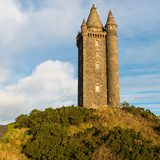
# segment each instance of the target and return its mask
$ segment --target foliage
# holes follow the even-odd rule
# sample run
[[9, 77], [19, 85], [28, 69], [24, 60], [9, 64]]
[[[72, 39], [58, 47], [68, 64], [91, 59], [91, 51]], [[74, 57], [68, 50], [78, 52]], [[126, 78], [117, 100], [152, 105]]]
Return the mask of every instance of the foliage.
[[[22, 143], [20, 140], [20, 147], [22, 152], [30, 159], [43, 159], [41, 160], [55, 159], [64, 160], [62, 159], [75, 160], [73, 159], [81, 160], [110, 159], [114, 160], [119, 159], [133, 159], [137, 160], [142, 159], [150, 159], [157, 160], [160, 156], [159, 135], [159, 124], [156, 116], [148, 110], [144, 110], [143, 108], [138, 108], [131, 106], [126, 102], [123, 103], [122, 109], [112, 108], [94, 109], [90, 109], [72, 106], [59, 108], [57, 109], [48, 108], [43, 111], [35, 109], [28, 115], [21, 115], [16, 118], [16, 122], [14, 125], [16, 129], [12, 128], [12, 132], [15, 130], [20, 131], [24, 129], [25, 133], [23, 132], [24, 137], [28, 136], [29, 138], [25, 140], [22, 137]], [[5, 144], [9, 144], [11, 141], [8, 136], [3, 139], [1, 143]], [[141, 127], [142, 129], [137, 128], [137, 122], [140, 127], [143, 124], [148, 125], [149, 128]], [[143, 132], [143, 131], [150, 132], [147, 137]], [[151, 134], [155, 138], [149, 138]], [[157, 143], [153, 143], [152, 140], [157, 141]], [[128, 124], [131, 123], [130, 127]]]
[[22, 115], [17, 118], [16, 119], [16, 127], [20, 128], [25, 127], [26, 127], [30, 128], [29, 133], [33, 135], [33, 138], [29, 141], [27, 143], [23, 148], [23, 153], [25, 153], [29, 157], [35, 159], [64, 159], [66, 156], [78, 159], [85, 159], [87, 158], [86, 154], [89, 155], [90, 151], [83, 145], [71, 137], [69, 135], [69, 128], [71, 125], [78, 126], [82, 123], [84, 123], [97, 120], [98, 118], [99, 117], [94, 114], [96, 111], [95, 109], [90, 109], [78, 107], [70, 106], [72, 107], [63, 107], [59, 109], [56, 109], [48, 108], [44, 111], [34, 110], [30, 113], [30, 115], [26, 117], [26, 116]]
[[29, 128], [29, 120], [28, 115], [25, 115], [23, 114], [19, 116], [15, 119], [17, 123], [15, 124], [17, 124], [16, 127], [19, 128]]
[[62, 127], [59, 125], [55, 123], [51, 124], [47, 123], [39, 127], [38, 127], [35, 129], [36, 133], [34, 133], [34, 136], [32, 140], [28, 141], [28, 142], [23, 148], [23, 152], [30, 157], [31, 157], [34, 159], [47, 159], [64, 158], [64, 156], [62, 156], [64, 151], [62, 146], [65, 145], [66, 137], [67, 139], [66, 135], [68, 134], [68, 131], [66, 127]]
[[19, 129], [15, 129], [15, 124], [12, 123], [7, 126], [7, 131], [3, 138], [1, 139], [0, 146], [0, 159], [5, 160], [26, 160], [28, 159], [26, 155], [22, 154], [22, 148], [31, 137], [26, 134], [27, 129], [25, 128]]
[[40, 127], [35, 134], [33, 139], [28, 142], [23, 148], [23, 152], [29, 157], [33, 159], [75, 159], [79, 160], [86, 159], [86, 160], [91, 158], [92, 154], [96, 151], [103, 142], [104, 141], [100, 138], [106, 133], [105, 128], [101, 126], [99, 127], [94, 127], [87, 129], [83, 132], [79, 132], [73, 136], [74, 137], [69, 136], [68, 128], [67, 127], [63, 127], [57, 124], [47, 124]]
[[106, 144], [110, 146], [114, 151], [124, 159], [136, 160], [142, 159], [146, 160], [151, 159], [158, 159], [158, 155], [154, 154], [156, 153], [156, 148], [153, 147], [151, 141], [147, 140], [143, 138], [140, 132], [136, 133], [137, 132], [133, 129], [123, 129], [119, 127], [115, 127], [114, 129], [110, 131], [106, 138]]
[[106, 129], [102, 126], [98, 126], [86, 129], [84, 132], [80, 132], [76, 133], [73, 137], [68, 136], [67, 131], [68, 131], [66, 127], [62, 127], [58, 124], [52, 125], [48, 124], [41, 127], [37, 133], [36, 133], [34, 138], [29, 142], [27, 144], [24, 148], [23, 152], [31, 158], [34, 159], [75, 159], [79, 160], [84, 159], [92, 159], [93, 154], [98, 151], [98, 149], [102, 146], [110, 147], [117, 155], [119, 157], [117, 158], [134, 160], [145, 159], [156, 159], [160, 156], [159, 152], [159, 148], [152, 145], [151, 141], [147, 140], [143, 138], [140, 132], [136, 133], [135, 129], [123, 129], [119, 127], [116, 127], [108, 133]]
[[96, 117], [92, 114], [97, 110], [93, 109], [89, 109], [80, 107], [69, 106], [71, 107], [64, 107], [56, 109], [48, 108], [43, 111], [38, 111], [40, 110], [35, 109], [31, 112], [29, 116], [24, 115], [20, 115], [20, 116], [16, 118], [16, 126], [19, 128], [25, 127], [30, 128], [35, 128], [35, 126], [40, 126], [44, 124], [45, 123], [59, 123], [64, 126], [74, 125], [78, 126], [79, 124], [83, 122], [87, 122], [91, 120], [91, 119], [95, 119], [99, 117]]
[[158, 122], [159, 120], [160, 122], [160, 119], [148, 109], [146, 111], [144, 108], [138, 107], [137, 108], [133, 105], [130, 106], [129, 103], [124, 101], [125, 102], [121, 103], [122, 110], [124, 110], [130, 113], [135, 115], [139, 115], [143, 117], [152, 121]]

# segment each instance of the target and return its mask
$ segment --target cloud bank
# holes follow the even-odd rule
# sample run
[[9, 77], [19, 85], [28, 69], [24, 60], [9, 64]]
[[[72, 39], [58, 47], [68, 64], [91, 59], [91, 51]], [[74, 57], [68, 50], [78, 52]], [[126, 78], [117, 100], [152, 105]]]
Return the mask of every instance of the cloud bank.
[[[140, 0], [142, 1], [134, 0], [127, 1], [125, 0], [120, 1], [114, 0], [105, 1], [103, 0], [93, 0], [89, 1], [77, 0], [68, 0], [67, 2], [63, 0], [36, 0], [38, 1], [30, 0], [25, 1], [19, 0], [6, 0], [0, 2], [0, 8], [1, 12], [0, 17], [0, 33], [1, 37], [3, 37], [0, 41], [0, 45], [3, 46], [10, 45], [19, 48], [28, 46], [54, 42], [55, 43], [61, 42], [66, 43], [73, 43], [73, 39], [74, 40], [82, 22], [83, 18], [87, 19], [89, 14], [90, 9], [93, 3], [98, 7], [97, 10], [100, 15], [103, 25], [105, 25], [108, 15], [109, 9], [112, 9], [116, 21], [119, 27], [118, 26], [120, 36], [134, 36], [141, 33], [153, 31], [157, 31], [160, 19], [159, 14], [159, 8], [160, 2], [156, 0], [151, 1], [147, 0]], [[74, 39], [71, 38], [74, 37]]]
[[72, 65], [68, 62], [64, 62], [48, 60], [48, 61], [42, 63], [35, 68], [31, 75], [20, 79], [19, 80], [16, 84], [12, 85], [8, 85], [5, 87], [1, 87], [0, 92], [0, 122], [9, 122], [14, 121], [14, 118], [19, 115], [23, 113], [28, 113], [33, 109], [43, 109], [46, 107], [54, 107], [52, 108], [60, 107], [63, 105], [67, 105], [76, 104], [77, 102], [77, 79], [73, 77], [74, 73], [74, 69]]

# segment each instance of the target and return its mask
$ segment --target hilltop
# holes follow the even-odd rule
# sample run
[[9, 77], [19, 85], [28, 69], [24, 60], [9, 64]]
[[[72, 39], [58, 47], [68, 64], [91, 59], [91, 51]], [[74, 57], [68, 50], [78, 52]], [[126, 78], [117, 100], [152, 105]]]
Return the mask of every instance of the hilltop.
[[16, 122], [8, 125], [8, 129], [0, 143], [0, 159], [13, 160], [44, 159], [42, 160], [51, 159], [77, 159], [81, 160], [86, 159], [97, 160], [108, 159], [106, 160], [129, 159], [131, 160], [148, 159], [158, 160], [160, 156], [160, 119], [149, 110], [145, 110], [139, 107], [131, 106], [128, 103], [124, 102], [122, 108], [106, 108], [92, 109], [70, 106], [56, 109], [48, 108], [43, 111], [35, 109], [28, 115], [21, 115], [16, 118]]

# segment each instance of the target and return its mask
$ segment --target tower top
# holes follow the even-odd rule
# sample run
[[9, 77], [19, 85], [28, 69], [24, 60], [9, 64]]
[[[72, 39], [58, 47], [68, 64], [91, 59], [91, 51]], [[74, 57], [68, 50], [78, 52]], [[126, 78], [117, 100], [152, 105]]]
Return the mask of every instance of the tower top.
[[93, 8], [96, 9], [95, 5], [93, 4], [92, 8], [91, 9]]
[[103, 27], [101, 21], [97, 12], [96, 9], [95, 5], [93, 4], [92, 8], [91, 8], [89, 16], [87, 22], [87, 27], [90, 28], [101, 28], [102, 30]]
[[110, 9], [108, 16], [107, 22], [106, 25], [110, 24], [114, 25], [115, 24], [116, 25], [113, 15]]
[[87, 25], [85, 21], [85, 19], [83, 19], [83, 21], [81, 27], [86, 26], [87, 28]]

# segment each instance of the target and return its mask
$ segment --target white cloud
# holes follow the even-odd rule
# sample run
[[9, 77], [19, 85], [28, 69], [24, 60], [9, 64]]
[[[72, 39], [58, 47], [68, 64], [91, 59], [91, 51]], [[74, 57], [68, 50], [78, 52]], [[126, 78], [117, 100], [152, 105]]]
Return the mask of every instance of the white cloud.
[[[120, 29], [119, 33], [122, 35], [128, 36], [136, 34], [141, 32], [155, 30], [159, 25], [156, 24], [160, 21], [159, 12], [159, 8], [160, 2], [155, 0], [151, 1], [147, 0], [137, 1], [139, 0], [130, 0], [129, 2], [125, 0], [121, 1], [114, 0], [110, 0], [106, 2], [102, 0], [98, 1], [97, 0], [93, 0], [89, 2], [78, 0], [68, 0], [67, 2], [63, 0], [55, 0], [37, 1], [39, 7], [34, 6], [32, 1], [28, 2], [29, 7], [25, 8], [20, 0], [6, 0], [4, 1], [0, 1], [0, 8], [1, 12], [0, 17], [0, 36], [3, 37], [0, 41], [0, 45], [9, 45], [13, 47], [13, 48], [26, 47], [29, 45], [36, 45], [49, 43], [54, 42], [69, 42], [73, 43], [83, 18], [87, 18], [89, 14], [89, 11], [93, 3], [98, 7], [98, 11], [103, 24], [105, 25], [108, 15], [109, 9], [113, 9], [113, 14]], [[84, 3], [88, 3], [87, 7], [83, 7]]]
[[0, 2], [0, 36], [4, 38], [1, 38], [0, 41], [0, 46], [7, 46], [8, 44], [12, 44], [17, 36], [17, 32], [19, 32], [20, 27], [21, 27], [26, 23], [27, 19], [26, 15], [22, 13], [19, 9], [20, 9], [20, 4], [16, 3], [16, 1], [12, 0], [4, 0]]
[[37, 2], [41, 6], [37, 10], [34, 5], [30, 2], [28, 8], [23, 9], [23, 7], [19, 0], [6, 0], [4, 1], [0, 1], [0, 8], [1, 12], [0, 17], [0, 36], [3, 37], [0, 41], [0, 46], [6, 47], [9, 46], [10, 50], [17, 49], [29, 46], [44, 44], [48, 43], [63, 42], [67, 43], [73, 41], [72, 37], [74, 37], [74, 41], [79, 28], [80, 24], [76, 26], [80, 22], [76, 19], [81, 15], [83, 11], [81, 7], [81, 2], [73, 0], [68, 0], [67, 3], [63, 1], [54, 1], [50, 0]]
[[[28, 8], [24, 7], [20, 0], [7, 0], [3, 1], [0, 1], [0, 8], [1, 12], [0, 17], [0, 37], [1, 35], [0, 43], [1, 51], [0, 56], [5, 55], [12, 56], [16, 56], [22, 52], [16, 50], [20, 49], [23, 51], [31, 46], [37, 47], [41, 45], [60, 43], [74, 43], [71, 45], [75, 45], [75, 38], [77, 33], [80, 28], [81, 23], [83, 18], [87, 18], [89, 14], [90, 9], [93, 3], [98, 7], [97, 9], [104, 26], [108, 15], [109, 9], [112, 9], [115, 19], [119, 27], [118, 33], [122, 39], [123, 36], [131, 37], [129, 36], [134, 36], [145, 31], [150, 32], [157, 32], [157, 27], [158, 29], [160, 19], [159, 14], [159, 9], [160, 1], [154, 0], [153, 1], [145, 0], [140, 1], [136, 0], [130, 0], [129, 2], [125, 0], [121, 1], [114, 0], [110, 0], [106, 2], [102, 0], [93, 0], [88, 2], [79, 0], [68, 0], [67, 2], [63, 0], [50, 0], [42, 1], [40, 0], [36, 1], [38, 8], [34, 4], [35, 2], [30, 0], [24, 3], [28, 3]], [[157, 59], [156, 56], [160, 54], [156, 51], [159, 49], [159, 41], [150, 48], [148, 47], [140, 47], [134, 46], [129, 49], [123, 50], [123, 60], [120, 61], [123, 63], [147, 63], [152, 60], [152, 62]], [[139, 56], [142, 57], [144, 61], [141, 61], [141, 58], [137, 59], [135, 58]], [[87, 6], [83, 7], [86, 2]], [[3, 60], [6, 61], [7, 57]], [[138, 49], [133, 49], [136, 47]]]
[[45, 62], [38, 65], [31, 75], [27, 77], [22, 78], [14, 85], [9, 85], [3, 88], [1, 88], [0, 93], [0, 106], [1, 110], [0, 115], [0, 121], [2, 122], [6, 121], [9, 122], [14, 120], [19, 114], [31, 112], [30, 111], [35, 108], [39, 109], [47, 107], [60, 107], [63, 105], [69, 105], [76, 104], [77, 87], [77, 79], [74, 78], [74, 71], [73, 66], [68, 62], [66, 62], [54, 61], [49, 60]]
[[[64, 44], [73, 43], [73, 41], [75, 46], [76, 35], [81, 24], [83, 18], [82, 14], [84, 14], [81, 3], [81, 1], [69, 0], [67, 2], [62, 0], [58, 0], [54, 1], [50, 0], [43, 1], [39, 0], [35, 2], [31, 0], [26, 1], [16, 0], [1, 0], [0, 3], [0, 54], [1, 61], [0, 62], [0, 68], [4, 68], [14, 74], [16, 69], [18, 75], [18, 67], [25, 65], [21, 60], [25, 51], [31, 48], [36, 48], [37, 50], [41, 47], [49, 46], [49, 47], [53, 46], [58, 43]], [[24, 7], [22, 3], [27, 3], [28, 7]], [[38, 8], [32, 3], [38, 3], [39, 7]], [[3, 76], [0, 71], [0, 76], [4, 77], [4, 73]], [[25, 66], [27, 71], [28, 67], [29, 66]], [[31, 55], [35, 55], [31, 53]], [[49, 53], [45, 53], [46, 55]]]

